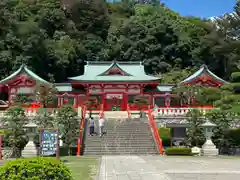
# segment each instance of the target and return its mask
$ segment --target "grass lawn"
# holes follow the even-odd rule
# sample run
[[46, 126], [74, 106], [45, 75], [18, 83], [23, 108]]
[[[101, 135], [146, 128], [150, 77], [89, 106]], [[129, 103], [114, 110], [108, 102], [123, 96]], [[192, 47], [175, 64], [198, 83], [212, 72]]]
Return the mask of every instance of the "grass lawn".
[[68, 157], [62, 157], [61, 160], [69, 160], [65, 164], [71, 169], [74, 180], [92, 180], [97, 174], [99, 170], [100, 160], [100, 158], [94, 157], [81, 157], [72, 156]]

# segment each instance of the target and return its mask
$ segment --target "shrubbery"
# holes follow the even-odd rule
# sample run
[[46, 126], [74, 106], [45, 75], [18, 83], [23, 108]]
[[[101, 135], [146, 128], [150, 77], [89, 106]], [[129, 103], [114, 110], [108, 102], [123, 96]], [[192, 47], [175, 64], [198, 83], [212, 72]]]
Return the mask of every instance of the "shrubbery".
[[159, 135], [162, 140], [163, 147], [164, 146], [168, 146], [166, 147], [171, 146], [171, 132], [170, 128], [169, 128], [162, 127], [158, 129]]
[[237, 129], [231, 129], [226, 133], [225, 137], [227, 140], [228, 138], [230, 142], [228, 143], [231, 144], [233, 146], [240, 146], [240, 128], [235, 128]]
[[189, 156], [192, 155], [191, 148], [167, 148], [165, 152], [166, 155], [185, 155]]
[[26, 159], [19, 159], [11, 161], [10, 161], [3, 166], [0, 170], [0, 179], [3, 180], [15, 180], [19, 179], [46, 180], [73, 180], [69, 169], [62, 163], [53, 158], [28, 158]]

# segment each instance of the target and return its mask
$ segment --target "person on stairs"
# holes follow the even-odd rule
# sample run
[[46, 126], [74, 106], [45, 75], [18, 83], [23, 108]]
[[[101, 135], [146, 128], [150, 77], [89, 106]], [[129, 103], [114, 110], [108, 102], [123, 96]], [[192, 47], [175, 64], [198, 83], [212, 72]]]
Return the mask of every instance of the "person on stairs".
[[93, 136], [94, 132], [94, 128], [95, 124], [93, 116], [92, 118], [91, 116], [90, 120], [89, 124], [90, 122], [89, 126], [90, 132], [90, 136]]
[[104, 133], [104, 121], [105, 121], [103, 117], [100, 117], [99, 122], [99, 133], [100, 137], [102, 137]]

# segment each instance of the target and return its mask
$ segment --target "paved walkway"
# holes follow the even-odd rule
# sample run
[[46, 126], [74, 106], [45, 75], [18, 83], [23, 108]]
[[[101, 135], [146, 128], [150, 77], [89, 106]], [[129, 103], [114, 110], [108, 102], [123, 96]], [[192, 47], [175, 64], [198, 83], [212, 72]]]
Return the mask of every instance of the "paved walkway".
[[216, 158], [202, 157], [179, 157], [145, 156], [103, 156], [102, 158], [99, 176], [99, 180], [224, 180], [228, 179], [235, 180], [240, 180], [240, 158], [226, 158], [220, 157]]
[[99, 177], [100, 175], [99, 180], [151, 180], [166, 180], [164, 173], [159, 172], [156, 168], [141, 158], [137, 156], [103, 156], [102, 159], [101, 163]]

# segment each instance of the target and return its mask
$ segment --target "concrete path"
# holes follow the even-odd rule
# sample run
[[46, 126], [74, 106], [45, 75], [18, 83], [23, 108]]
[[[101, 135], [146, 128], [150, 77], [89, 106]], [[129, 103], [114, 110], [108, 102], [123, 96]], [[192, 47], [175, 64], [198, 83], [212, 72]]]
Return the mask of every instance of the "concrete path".
[[224, 180], [228, 179], [235, 180], [240, 180], [240, 157], [238, 158], [230, 157], [232, 158], [220, 157], [215, 158], [205, 157], [179, 157], [145, 156], [103, 156], [101, 163], [99, 176], [99, 180]]
[[101, 163], [99, 176], [99, 180], [151, 180], [168, 180], [164, 174], [164, 173], [159, 172], [156, 168], [141, 158], [137, 156], [103, 156], [102, 159]]

